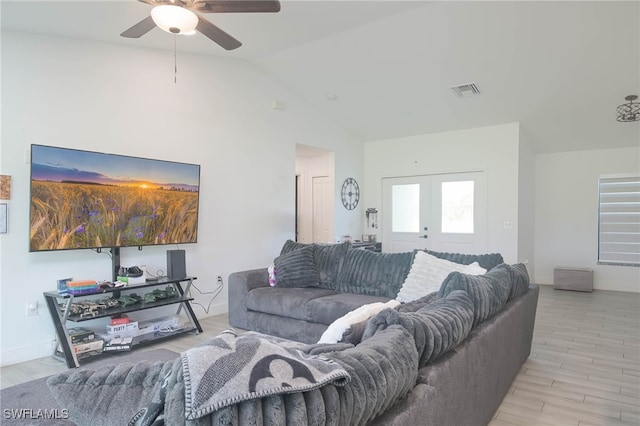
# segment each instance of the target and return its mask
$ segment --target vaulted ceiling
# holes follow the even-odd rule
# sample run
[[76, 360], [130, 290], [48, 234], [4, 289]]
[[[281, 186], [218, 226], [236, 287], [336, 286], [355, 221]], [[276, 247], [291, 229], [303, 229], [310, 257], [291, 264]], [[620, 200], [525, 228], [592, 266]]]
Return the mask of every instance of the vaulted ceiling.
[[[272, 76], [362, 141], [399, 137], [520, 121], [525, 135], [539, 153], [640, 145], [640, 123], [620, 123], [615, 121], [615, 110], [628, 94], [640, 94], [640, 1], [536, 1], [468, 1], [341, 1], [281, 0], [283, 10], [275, 14], [209, 14], [207, 18], [243, 42], [242, 48], [227, 52], [201, 35], [179, 37], [178, 51], [246, 60]], [[173, 37], [157, 28], [140, 39], [123, 39], [118, 34], [149, 15], [150, 5], [136, 1], [1, 1], [2, 28], [158, 49], [173, 50]], [[482, 94], [469, 98], [455, 96], [450, 87], [475, 82]]]

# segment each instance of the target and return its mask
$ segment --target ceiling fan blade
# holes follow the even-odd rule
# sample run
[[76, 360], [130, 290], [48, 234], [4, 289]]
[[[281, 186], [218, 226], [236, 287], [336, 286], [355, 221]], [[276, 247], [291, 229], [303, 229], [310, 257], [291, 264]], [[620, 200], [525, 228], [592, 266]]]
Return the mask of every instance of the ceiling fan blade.
[[196, 29], [204, 35], [221, 46], [222, 47], [227, 50], [232, 50], [239, 47], [243, 44], [234, 38], [230, 35], [221, 29], [205, 19], [199, 16], [198, 17], [199, 21]]
[[152, 5], [156, 5], [157, 2], [154, 0], [138, 0], [138, 1], [148, 4]]
[[151, 16], [149, 16], [125, 31], [121, 35], [122, 37], [133, 38], [138, 38], [142, 36], [148, 32], [156, 26], [156, 25]]
[[191, 8], [203, 13], [247, 13], [256, 12], [260, 13], [279, 12], [281, 7], [279, 0], [195, 0], [190, 7]]

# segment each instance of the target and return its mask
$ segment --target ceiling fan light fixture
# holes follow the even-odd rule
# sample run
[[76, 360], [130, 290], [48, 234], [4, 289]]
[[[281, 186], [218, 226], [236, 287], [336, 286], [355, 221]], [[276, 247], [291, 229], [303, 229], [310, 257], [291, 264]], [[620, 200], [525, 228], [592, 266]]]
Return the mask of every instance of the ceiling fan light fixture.
[[631, 122], [640, 121], [640, 103], [634, 101], [639, 97], [635, 95], [629, 95], [624, 98], [629, 102], [617, 107], [617, 115], [616, 120], [620, 122]]
[[164, 31], [174, 34], [193, 34], [198, 24], [198, 16], [193, 12], [183, 7], [172, 5], [160, 5], [154, 7], [151, 11], [151, 16], [155, 24]]

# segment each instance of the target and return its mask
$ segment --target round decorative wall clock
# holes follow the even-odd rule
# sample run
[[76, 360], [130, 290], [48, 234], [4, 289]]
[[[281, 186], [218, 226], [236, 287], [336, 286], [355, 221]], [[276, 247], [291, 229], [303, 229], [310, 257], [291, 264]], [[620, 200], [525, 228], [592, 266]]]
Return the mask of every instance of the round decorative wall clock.
[[341, 192], [342, 202], [345, 208], [349, 210], [353, 210], [358, 205], [359, 201], [360, 193], [359, 186], [357, 182], [354, 178], [347, 178], [343, 183]]

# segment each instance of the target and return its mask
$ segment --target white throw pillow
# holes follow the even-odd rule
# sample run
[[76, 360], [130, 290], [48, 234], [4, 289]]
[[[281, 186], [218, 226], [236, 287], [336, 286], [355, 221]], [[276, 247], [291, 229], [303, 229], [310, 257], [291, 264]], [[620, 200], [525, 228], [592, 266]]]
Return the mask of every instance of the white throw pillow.
[[423, 251], [417, 251], [411, 269], [396, 298], [399, 302], [406, 303], [416, 300], [431, 293], [439, 290], [442, 283], [449, 273], [456, 271], [471, 275], [483, 275], [487, 270], [479, 266], [478, 262], [474, 262], [469, 265], [465, 265], [438, 258]]
[[356, 309], [335, 320], [322, 335], [318, 343], [336, 343], [341, 341], [343, 335], [349, 328], [353, 324], [357, 324], [364, 321], [383, 310], [387, 308], [393, 308], [401, 303], [396, 300], [391, 300], [385, 303], [381, 302], [377, 302], [363, 305]]

